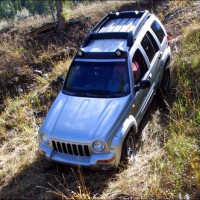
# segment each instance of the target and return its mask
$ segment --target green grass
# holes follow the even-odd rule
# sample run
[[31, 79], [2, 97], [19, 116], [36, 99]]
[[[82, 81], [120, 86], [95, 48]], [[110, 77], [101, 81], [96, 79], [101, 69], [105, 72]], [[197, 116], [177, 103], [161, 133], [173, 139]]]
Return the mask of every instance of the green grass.
[[[44, 167], [51, 165], [45, 159], [40, 157], [38, 151], [37, 132], [53, 100], [56, 96], [59, 90], [54, 88], [53, 82], [59, 74], [65, 74], [70, 60], [54, 63], [54, 67], [46, 80], [37, 75], [32, 78], [32, 72], [27, 66], [26, 60], [38, 62], [52, 54], [60, 48], [59, 44], [53, 48], [53, 45], [32, 55], [32, 48], [26, 52], [22, 45], [18, 48], [19, 42], [12, 42], [11, 36], [6, 41], [2, 42], [1, 50], [6, 54], [1, 61], [1, 70], [3, 83], [8, 82], [8, 78], [14, 81], [20, 75], [26, 74], [31, 83], [34, 82], [34, 88], [14, 98], [8, 95], [4, 97], [4, 108], [0, 114], [0, 195], [4, 198], [8, 198], [15, 195], [19, 198], [30, 198], [32, 194], [36, 195], [36, 199], [48, 198], [45, 192], [53, 193], [56, 197], [61, 199], [74, 198], [74, 199], [94, 197], [92, 191], [89, 190], [85, 184], [84, 178], [93, 186], [89, 186], [94, 190], [96, 184], [96, 188], [105, 184], [108, 188], [109, 180], [113, 190], [108, 194], [124, 193], [137, 198], [176, 198], [178, 194], [184, 195], [187, 193], [190, 195], [198, 193], [200, 190], [198, 183], [200, 182], [199, 153], [199, 131], [200, 120], [199, 83], [200, 49], [199, 34], [200, 26], [195, 25], [190, 27], [183, 35], [182, 47], [182, 51], [177, 57], [174, 65], [173, 80], [176, 79], [176, 97], [170, 110], [169, 123], [169, 134], [163, 149], [158, 149], [155, 138], [147, 138], [153, 135], [150, 129], [148, 137], [144, 137], [144, 141], [146, 142], [145, 151], [141, 148], [141, 153], [137, 157], [133, 171], [131, 167], [118, 174], [110, 180], [102, 176], [109, 177], [108, 173], [98, 175], [93, 173], [83, 176], [79, 171], [75, 173], [69, 173], [69, 176], [75, 177], [76, 181], [70, 182], [72, 178], [62, 176], [56, 170], [54, 165], [52, 170]], [[104, 12], [109, 12], [110, 8], [115, 9], [114, 5], [119, 4], [114, 1], [111, 7], [110, 3], [100, 3], [96, 5], [92, 4], [87, 8], [93, 22], [98, 21]], [[86, 12], [86, 6], [82, 4], [75, 12], [71, 13], [72, 17], [81, 16], [85, 16]], [[159, 127], [155, 135], [164, 135], [163, 129]], [[35, 193], [30, 193], [35, 190], [36, 186], [40, 186], [47, 189], [39, 190]], [[75, 185], [76, 190], [69, 187]], [[157, 126], [157, 121], [151, 126]], [[11, 70], [14, 65], [16, 70]], [[149, 169], [151, 165], [153, 165], [153, 169]], [[105, 183], [100, 182], [105, 179]], [[1, 188], [5, 188], [2, 193]], [[114, 185], [118, 183], [118, 187]]]
[[150, 195], [159, 198], [176, 198], [181, 195], [182, 196], [188, 194], [193, 198], [197, 198], [197, 195], [200, 190], [200, 153], [199, 146], [200, 142], [199, 138], [200, 128], [200, 86], [199, 82], [200, 72], [200, 25], [192, 25], [183, 33], [182, 44], [182, 50], [179, 55], [177, 55], [174, 65], [175, 81], [176, 90], [175, 95], [175, 99], [173, 105], [170, 109], [169, 124], [169, 128], [170, 134], [164, 148], [165, 151], [164, 156], [155, 158], [154, 169], [158, 176], [157, 183], [152, 184], [150, 191]]

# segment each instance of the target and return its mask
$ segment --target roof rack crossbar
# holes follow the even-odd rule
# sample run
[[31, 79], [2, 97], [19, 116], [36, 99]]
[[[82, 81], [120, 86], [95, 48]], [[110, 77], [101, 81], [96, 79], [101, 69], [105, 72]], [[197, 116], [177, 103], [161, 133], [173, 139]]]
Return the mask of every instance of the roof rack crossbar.
[[128, 39], [129, 33], [127, 32], [106, 32], [102, 33], [90, 33], [86, 39], [85, 40], [82, 47], [86, 47], [91, 41], [91, 40], [100, 39]]
[[109, 13], [99, 21], [93, 28], [90, 32], [95, 32], [96, 30], [101, 28], [108, 20], [109, 18], [110, 20], [110, 13]]
[[[85, 52], [83, 56], [81, 58], [88, 59], [126, 59], [128, 54], [127, 55], [127, 51], [123, 51], [123, 52], [122, 56], [118, 57], [115, 52]], [[76, 58], [80, 58], [77, 54], [76, 53]]]
[[122, 12], [110, 13], [110, 17], [111, 19], [126, 18], [141, 18], [144, 13], [144, 11], [124, 11]]

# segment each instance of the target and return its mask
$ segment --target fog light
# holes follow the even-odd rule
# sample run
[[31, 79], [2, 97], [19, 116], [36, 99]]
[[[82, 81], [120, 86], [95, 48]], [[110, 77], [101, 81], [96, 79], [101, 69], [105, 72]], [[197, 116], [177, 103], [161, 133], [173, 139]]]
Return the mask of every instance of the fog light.
[[115, 53], [117, 55], [115, 56], [121, 57], [123, 53], [124, 52], [120, 49], [117, 49]]
[[78, 56], [82, 57], [84, 54], [84, 50], [82, 48], [78, 50]]

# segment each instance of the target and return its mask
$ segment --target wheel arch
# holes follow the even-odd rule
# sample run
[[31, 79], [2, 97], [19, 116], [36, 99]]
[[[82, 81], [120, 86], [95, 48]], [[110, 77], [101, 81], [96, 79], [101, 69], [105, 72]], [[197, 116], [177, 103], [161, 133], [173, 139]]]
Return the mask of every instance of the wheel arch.
[[115, 153], [116, 157], [116, 166], [118, 166], [119, 162], [120, 162], [122, 146], [125, 139], [130, 131], [132, 131], [134, 135], [135, 134], [136, 134], [138, 130], [138, 125], [136, 120], [134, 116], [133, 115], [129, 115], [126, 119], [122, 125], [118, 130], [111, 143], [110, 149], [110, 153], [111, 152]]

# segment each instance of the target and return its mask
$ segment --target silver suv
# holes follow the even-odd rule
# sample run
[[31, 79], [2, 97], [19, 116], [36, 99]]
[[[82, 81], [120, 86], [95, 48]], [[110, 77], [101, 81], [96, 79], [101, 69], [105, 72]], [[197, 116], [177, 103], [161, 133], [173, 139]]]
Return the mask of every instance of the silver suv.
[[109, 13], [93, 28], [87, 36], [82, 46], [77, 52], [70, 66], [65, 79], [58, 78], [63, 83], [63, 87], [48, 113], [39, 131], [39, 147], [45, 154], [48, 159], [61, 163], [91, 167], [92, 168], [100, 168], [104, 170], [117, 167], [120, 161], [130, 158], [134, 155], [134, 136], [138, 130], [138, 126], [144, 115], [158, 87], [164, 92], [168, 90], [170, 79], [170, 74], [169, 65], [171, 54], [171, 50], [169, 44], [169, 37], [160, 21], [152, 14], [147, 11], [128, 11], [124, 12]]

